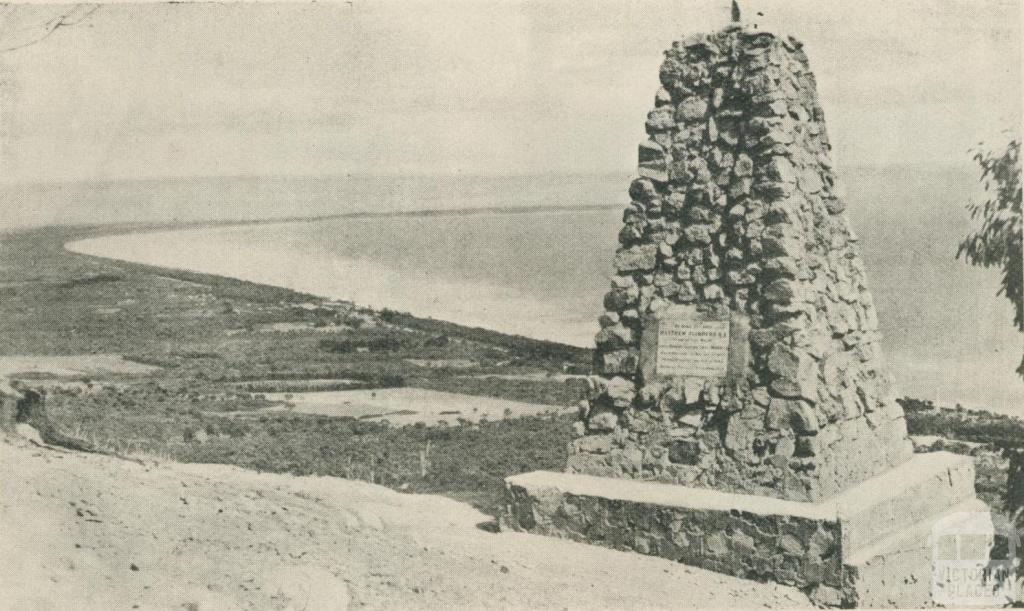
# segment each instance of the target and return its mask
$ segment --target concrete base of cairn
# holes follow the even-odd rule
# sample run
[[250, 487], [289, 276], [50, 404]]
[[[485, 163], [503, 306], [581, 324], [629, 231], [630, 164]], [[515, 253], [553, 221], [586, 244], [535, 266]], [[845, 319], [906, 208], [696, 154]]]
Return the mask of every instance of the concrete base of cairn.
[[558, 537], [657, 556], [735, 576], [790, 585], [807, 592], [814, 602], [823, 606], [912, 607], [932, 606], [932, 525], [953, 514], [988, 511], [985, 505], [975, 497], [973, 464], [971, 458], [944, 452], [915, 455], [909, 462], [862, 483], [827, 501], [814, 503], [792, 501], [651, 482], [539, 471], [506, 478], [508, 512], [502, 519], [502, 528]]

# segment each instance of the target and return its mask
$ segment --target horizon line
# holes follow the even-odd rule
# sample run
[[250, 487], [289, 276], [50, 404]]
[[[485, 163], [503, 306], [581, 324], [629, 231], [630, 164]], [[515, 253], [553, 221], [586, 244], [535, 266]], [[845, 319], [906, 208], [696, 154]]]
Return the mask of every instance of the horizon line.
[[[382, 173], [364, 172], [272, 174], [207, 174], [117, 177], [50, 178], [28, 180], [0, 180], [0, 188], [14, 187], [157, 182], [224, 179], [281, 180], [366, 178], [387, 179], [416, 178], [520, 178], [562, 176], [636, 176], [636, 170], [608, 170], [586, 171], [573, 171], [523, 172], [496, 173], [490, 172], [435, 172]], [[976, 165], [966, 161], [945, 163], [925, 162], [880, 163], [843, 163], [844, 168], [866, 168], [905, 167], [941, 169], [973, 169]]]

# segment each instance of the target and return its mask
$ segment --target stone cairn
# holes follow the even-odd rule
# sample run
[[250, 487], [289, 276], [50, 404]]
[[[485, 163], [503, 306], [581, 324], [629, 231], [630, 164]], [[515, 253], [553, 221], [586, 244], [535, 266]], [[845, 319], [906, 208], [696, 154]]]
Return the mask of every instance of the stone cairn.
[[535, 471], [507, 477], [502, 527], [639, 552], [750, 579], [770, 580], [802, 589], [817, 606], [916, 607], [957, 603], [956, 593], [989, 586], [958, 575], [985, 576], [989, 560], [982, 552], [968, 570], [935, 574], [935, 534], [963, 534], [996, 531], [984, 503], [976, 498], [974, 465], [970, 457], [941, 452], [913, 455], [904, 418], [883, 368], [876, 317], [856, 243], [836, 189], [824, 120], [807, 60], [798, 41], [734, 24], [713, 35], [693, 35], [673, 45], [660, 70], [662, 84], [647, 122], [649, 140], [640, 145], [639, 178], [632, 183], [615, 263], [616, 271], [597, 338], [596, 365], [602, 376], [593, 376], [564, 472]]
[[[661, 85], [645, 126], [650, 139], [639, 145], [639, 177], [630, 185], [611, 290], [606, 294], [595, 359], [600, 376], [593, 377], [570, 452], [567, 472], [672, 483], [800, 501], [820, 501], [906, 461], [912, 453], [901, 408], [895, 402], [879, 348], [878, 322], [854, 234], [843, 212], [845, 204], [837, 192], [823, 113], [806, 56], [799, 41], [733, 25], [713, 35], [693, 35], [673, 44], [660, 68]], [[669, 345], [673, 320], [689, 320], [678, 332], [705, 336]]]

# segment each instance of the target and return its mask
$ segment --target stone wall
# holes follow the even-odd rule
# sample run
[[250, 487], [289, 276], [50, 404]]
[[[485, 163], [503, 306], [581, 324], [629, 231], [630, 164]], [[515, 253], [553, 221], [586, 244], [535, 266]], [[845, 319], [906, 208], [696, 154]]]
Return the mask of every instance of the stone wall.
[[771, 580], [805, 590], [816, 599], [815, 592], [838, 592], [843, 586], [843, 570], [840, 553], [842, 529], [838, 519], [775, 515], [745, 511], [718, 511], [711, 509], [651, 505], [627, 500], [611, 500], [597, 496], [551, 493], [512, 484], [508, 489], [508, 500], [515, 513], [505, 517], [505, 528], [599, 544], [610, 548], [657, 556], [718, 572], [759, 581]]
[[[945, 452], [917, 454], [902, 465], [820, 503], [765, 498], [743, 494], [573, 474], [537, 471], [505, 478], [508, 509], [501, 519], [501, 529], [520, 530], [657, 556], [749, 579], [769, 580], [803, 589], [816, 605], [916, 608], [932, 605], [933, 529], [988, 510], [975, 496], [975, 470], [972, 458]], [[978, 575], [989, 560], [978, 557]]]
[[[611, 289], [606, 296], [595, 358], [600, 377], [594, 377], [570, 453], [567, 471], [677, 483], [798, 500], [818, 501], [905, 461], [912, 453], [901, 408], [895, 402], [879, 349], [878, 323], [854, 234], [843, 212], [845, 204], [837, 191], [823, 115], [806, 55], [797, 40], [732, 25], [717, 34], [688, 36], [668, 50], [660, 71], [662, 85], [645, 125], [650, 138], [639, 146], [639, 177], [628, 188], [632, 202], [624, 213]], [[709, 320], [731, 320], [728, 375], [703, 378], [658, 375], [647, 339], [659, 320], [679, 310]]]

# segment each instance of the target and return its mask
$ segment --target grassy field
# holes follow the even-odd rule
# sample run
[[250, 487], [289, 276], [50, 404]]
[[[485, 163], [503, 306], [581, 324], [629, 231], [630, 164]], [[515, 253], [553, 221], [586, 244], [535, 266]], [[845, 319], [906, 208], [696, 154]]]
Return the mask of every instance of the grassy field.
[[[263, 470], [357, 478], [411, 491], [446, 493], [493, 512], [498, 507], [502, 476], [536, 468], [561, 469], [571, 426], [566, 416], [534, 417], [441, 428], [388, 426], [384, 423], [283, 413], [255, 413], [269, 405], [262, 393], [340, 388], [408, 386], [564, 407], [574, 405], [580, 397], [580, 381], [543, 380], [544, 374], [588, 371], [591, 354], [586, 350], [386, 311], [376, 312], [282, 289], [225, 278], [93, 258], [63, 250], [63, 243], [113, 231], [107, 228], [48, 228], [0, 235], [0, 356], [77, 355], [86, 363], [91, 355], [117, 355], [158, 368], [147, 373], [57, 376], [35, 373], [15, 376], [47, 388], [47, 415], [60, 432], [108, 451], [188, 461], [230, 463]], [[527, 380], [479, 377], [488, 373], [533, 375]], [[252, 411], [253, 417], [227, 417], [222, 414]]]
[[[439, 493], [465, 500], [494, 515], [500, 509], [503, 477], [536, 469], [560, 470], [564, 466], [572, 416], [536, 416], [442, 427], [396, 426], [356, 419], [260, 411], [270, 405], [262, 393], [349, 388], [413, 387], [566, 407], [580, 400], [582, 381], [545, 378], [546, 374], [589, 373], [591, 351], [387, 311], [377, 312], [292, 291], [225, 278], [98, 259], [64, 251], [63, 243], [125, 228], [44, 228], [0, 235], [0, 356], [75, 356], [82, 362], [113, 355], [156, 367], [141, 373], [109, 372], [53, 375], [44, 371], [15, 372], [15, 377], [47, 389], [48, 418], [58, 432], [106, 451], [184, 461], [229, 463], [260, 470], [357, 478], [406, 491]], [[984, 413], [947, 412], [909, 399], [904, 402], [911, 431], [1004, 446], [1022, 437], [1020, 421]], [[1001, 506], [1006, 488], [1006, 466], [990, 451], [979, 463], [979, 493], [991, 503]]]

